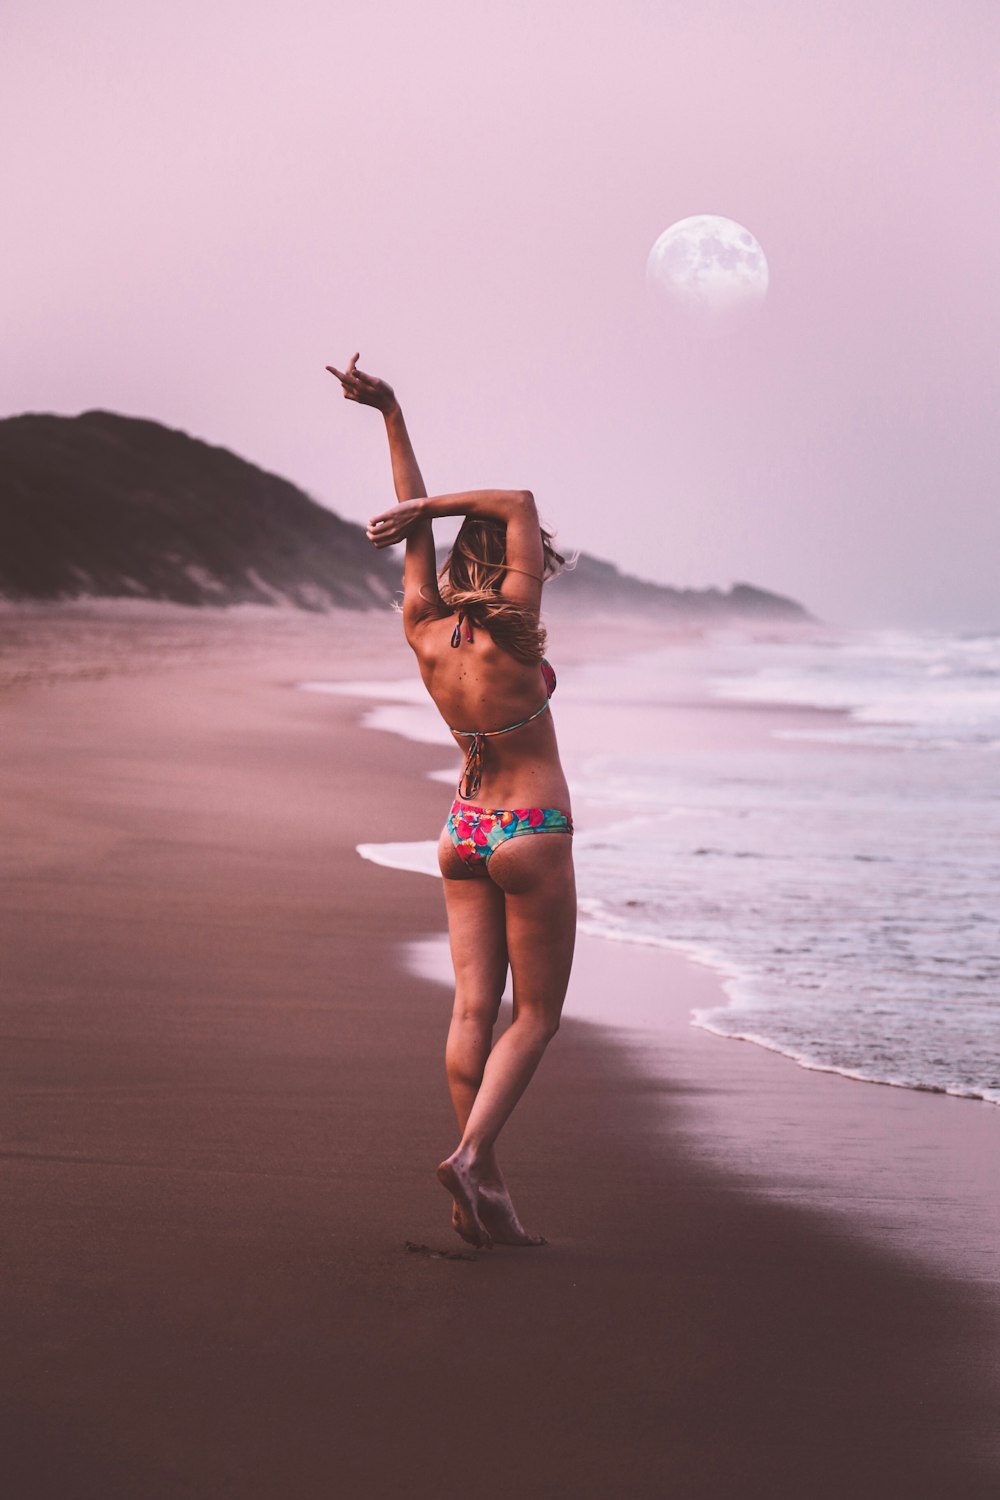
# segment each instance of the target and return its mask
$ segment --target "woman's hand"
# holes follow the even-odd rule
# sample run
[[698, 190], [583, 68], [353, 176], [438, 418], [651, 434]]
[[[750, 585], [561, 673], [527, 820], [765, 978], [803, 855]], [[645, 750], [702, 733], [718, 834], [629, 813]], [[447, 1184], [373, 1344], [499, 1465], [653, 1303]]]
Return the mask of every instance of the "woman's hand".
[[345, 398], [374, 407], [386, 415], [398, 404], [392, 387], [386, 382], [355, 367], [360, 354], [356, 352], [351, 358], [346, 370], [342, 372], [330, 365], [325, 368], [340, 380]]
[[369, 522], [366, 534], [376, 549], [392, 546], [405, 539], [416, 523], [424, 517], [425, 507], [423, 499], [412, 499], [401, 502], [391, 509], [374, 518]]

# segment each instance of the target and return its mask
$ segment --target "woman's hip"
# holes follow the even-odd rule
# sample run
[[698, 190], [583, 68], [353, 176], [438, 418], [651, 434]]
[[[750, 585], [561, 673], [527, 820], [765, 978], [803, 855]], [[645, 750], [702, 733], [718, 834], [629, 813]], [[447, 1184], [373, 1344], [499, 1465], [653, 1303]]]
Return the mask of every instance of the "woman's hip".
[[518, 840], [540, 835], [562, 835], [557, 842], [568, 844], [573, 834], [573, 821], [569, 813], [558, 807], [526, 806], [508, 808], [479, 806], [457, 798], [450, 809], [445, 828], [451, 846], [462, 865], [469, 872], [484, 873], [498, 852]]

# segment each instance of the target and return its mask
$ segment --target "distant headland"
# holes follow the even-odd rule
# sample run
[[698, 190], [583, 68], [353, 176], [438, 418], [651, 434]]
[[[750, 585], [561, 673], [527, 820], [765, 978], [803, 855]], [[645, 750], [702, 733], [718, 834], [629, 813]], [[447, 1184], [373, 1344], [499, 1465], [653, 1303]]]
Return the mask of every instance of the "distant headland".
[[[345, 521], [292, 484], [223, 449], [152, 421], [92, 410], [75, 418], [32, 413], [0, 420], [0, 598], [16, 602], [106, 598], [161, 600], [194, 606], [228, 606], [245, 603], [285, 605], [312, 611], [385, 607], [400, 590], [400, 558], [373, 551], [360, 525]], [[583, 553], [546, 598], [546, 608], [716, 619], [747, 617], [807, 622], [812, 616], [795, 600], [741, 582], [728, 589], [678, 589], [641, 580]]]

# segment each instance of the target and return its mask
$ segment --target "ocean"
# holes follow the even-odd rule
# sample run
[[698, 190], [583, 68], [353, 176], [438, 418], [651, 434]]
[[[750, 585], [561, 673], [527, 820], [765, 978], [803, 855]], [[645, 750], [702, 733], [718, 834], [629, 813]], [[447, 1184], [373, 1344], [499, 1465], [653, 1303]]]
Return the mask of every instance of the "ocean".
[[[818, 631], [758, 640], [724, 631], [702, 645], [666, 646], [630, 659], [564, 671], [554, 708], [577, 811], [576, 850], [582, 927], [600, 937], [676, 947], [720, 972], [728, 1004], [693, 1014], [694, 1025], [782, 1052], [803, 1066], [875, 1082], [1000, 1102], [1000, 633]], [[700, 743], [668, 743], [657, 727], [686, 682], [697, 684], [705, 704], [781, 705], [828, 710], [750, 737], [746, 746], [706, 734]], [[306, 685], [381, 698], [369, 724], [452, 746], [418, 682]], [[433, 871], [433, 840], [363, 851], [390, 864]], [[599, 710], [601, 722], [628, 730], [595, 737], [574, 714], [573, 700]]]

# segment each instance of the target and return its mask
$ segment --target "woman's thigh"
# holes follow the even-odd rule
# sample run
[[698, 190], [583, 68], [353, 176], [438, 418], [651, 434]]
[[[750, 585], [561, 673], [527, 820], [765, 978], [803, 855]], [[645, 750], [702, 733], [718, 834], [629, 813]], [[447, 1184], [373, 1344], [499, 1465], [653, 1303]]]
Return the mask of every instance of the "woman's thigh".
[[508, 965], [504, 893], [487, 878], [466, 875], [458, 878], [444, 878], [443, 882], [449, 930], [449, 938], [456, 983], [456, 1009], [466, 1014], [473, 1011], [486, 1013], [494, 1022], [506, 981]]
[[577, 906], [571, 835], [547, 832], [514, 838], [497, 850], [489, 861], [490, 884], [502, 890], [505, 907], [507, 952], [514, 985], [515, 1017], [524, 1006], [539, 1013], [550, 1025], [558, 1023], [569, 980], [575, 943]]

